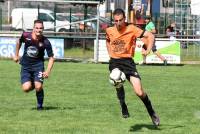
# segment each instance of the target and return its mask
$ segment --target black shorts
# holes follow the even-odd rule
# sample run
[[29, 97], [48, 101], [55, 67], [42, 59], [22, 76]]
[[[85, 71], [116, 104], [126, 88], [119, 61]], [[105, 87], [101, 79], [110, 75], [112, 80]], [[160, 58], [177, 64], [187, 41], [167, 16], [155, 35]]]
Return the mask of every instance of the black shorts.
[[139, 73], [137, 71], [136, 66], [132, 58], [125, 58], [117, 59], [111, 58], [109, 62], [109, 68], [110, 72], [115, 68], [119, 68], [126, 76], [126, 77], [130, 82], [130, 76], [131, 76], [141, 79]]

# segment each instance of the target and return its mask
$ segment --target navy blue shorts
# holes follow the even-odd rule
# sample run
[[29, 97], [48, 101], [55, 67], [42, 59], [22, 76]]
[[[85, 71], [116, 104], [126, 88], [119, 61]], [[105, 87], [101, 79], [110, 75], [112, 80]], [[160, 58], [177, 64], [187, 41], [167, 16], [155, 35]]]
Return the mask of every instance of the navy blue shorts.
[[42, 74], [44, 70], [44, 66], [36, 66], [36, 67], [34, 66], [26, 67], [22, 65], [21, 70], [21, 84], [22, 84], [29, 81], [31, 82], [35, 82], [35, 81], [43, 83], [43, 79]]
[[119, 68], [126, 76], [126, 77], [130, 82], [130, 76], [131, 76], [141, 79], [139, 73], [137, 71], [136, 66], [132, 58], [125, 58], [117, 59], [111, 58], [109, 62], [109, 68], [110, 72], [115, 68]]

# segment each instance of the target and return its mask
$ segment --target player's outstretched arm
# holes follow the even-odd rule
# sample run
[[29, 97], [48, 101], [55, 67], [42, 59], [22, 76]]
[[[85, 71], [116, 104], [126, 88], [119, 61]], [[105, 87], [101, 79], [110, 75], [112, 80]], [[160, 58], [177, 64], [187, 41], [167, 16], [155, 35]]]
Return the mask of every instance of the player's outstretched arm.
[[21, 47], [21, 44], [19, 40], [18, 39], [16, 43], [16, 47], [15, 56], [14, 55], [13, 59], [17, 64], [19, 61], [19, 51]]
[[48, 78], [51, 71], [53, 67], [54, 63], [54, 58], [53, 57], [49, 57], [48, 65], [46, 70], [43, 72], [43, 76], [44, 78]]

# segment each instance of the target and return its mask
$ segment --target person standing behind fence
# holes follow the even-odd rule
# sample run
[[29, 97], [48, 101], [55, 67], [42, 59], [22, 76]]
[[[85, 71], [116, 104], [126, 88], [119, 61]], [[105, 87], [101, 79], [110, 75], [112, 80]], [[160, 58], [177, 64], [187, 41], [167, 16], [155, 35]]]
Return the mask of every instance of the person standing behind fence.
[[[151, 17], [150, 16], [146, 16], [145, 19], [146, 27], [145, 25], [145, 30], [151, 32], [152, 34], [156, 34], [156, 29], [154, 24], [151, 20]], [[164, 56], [163, 56], [158, 52], [155, 44], [155, 39], [153, 44], [152, 51], [156, 56], [157, 54], [157, 57], [161, 59], [163, 61], [164, 65], [167, 65], [167, 61]], [[143, 45], [142, 52], [143, 60], [143, 64], [146, 64], [146, 57], [145, 52], [147, 49], [146, 45]], [[146, 42], [146, 40], [142, 39], [141, 39], [145, 44]]]
[[171, 36], [175, 36], [176, 35], [175, 32], [175, 26], [176, 26], [175, 22], [173, 22], [168, 26], [167, 26], [166, 30], [166, 34], [170, 37]]
[[[47, 38], [42, 34], [44, 29], [43, 22], [40, 20], [35, 20], [34, 23], [33, 31], [31, 32], [24, 32], [21, 36], [19, 40], [17, 41], [15, 57], [13, 57], [13, 61], [17, 62], [20, 60], [21, 68], [21, 80], [22, 88], [24, 92], [28, 92], [34, 89], [36, 90], [37, 104], [37, 109], [42, 111], [43, 107], [44, 92], [43, 87], [43, 79], [49, 77], [50, 73], [54, 63], [54, 59], [53, 56], [54, 56], [51, 44]], [[44, 66], [44, 59], [45, 49], [49, 58], [47, 68], [45, 71]], [[22, 57], [23, 58], [19, 59], [19, 51], [22, 44], [23, 42], [24, 44], [24, 52]]]
[[[131, 24], [128, 25], [125, 21], [125, 13], [122, 9], [118, 8], [116, 9], [115, 9], [113, 13], [114, 21], [115, 25], [106, 29], [106, 44], [108, 53], [110, 57], [109, 65], [109, 69], [110, 73], [113, 69], [117, 68], [123, 72], [125, 74], [137, 96], [141, 99], [145, 106], [151, 118], [153, 123], [157, 126], [161, 123], [160, 122], [159, 118], [153, 108], [150, 100], [147, 94], [144, 90], [141, 83], [141, 79], [138, 72], [137, 71], [136, 66], [132, 57], [134, 55], [136, 38], [142, 37], [146, 38], [149, 42], [150, 43], [145, 45], [147, 45], [147, 49], [145, 52], [146, 56], [151, 50], [154, 38], [153, 34], [147, 31], [145, 31]], [[127, 106], [125, 100], [125, 92], [123, 84], [122, 86], [118, 87], [114, 87], [116, 88], [117, 96], [119, 100], [122, 112], [122, 116], [125, 118], [129, 118], [129, 114]]]

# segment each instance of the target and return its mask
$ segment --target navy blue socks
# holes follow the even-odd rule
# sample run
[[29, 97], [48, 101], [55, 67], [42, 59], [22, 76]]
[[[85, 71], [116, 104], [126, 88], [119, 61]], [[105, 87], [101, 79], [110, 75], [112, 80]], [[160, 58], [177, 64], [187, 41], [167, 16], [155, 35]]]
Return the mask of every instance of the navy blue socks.
[[42, 109], [43, 107], [44, 93], [43, 89], [39, 90], [41, 91], [36, 91], [37, 103], [37, 109]]

